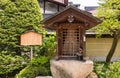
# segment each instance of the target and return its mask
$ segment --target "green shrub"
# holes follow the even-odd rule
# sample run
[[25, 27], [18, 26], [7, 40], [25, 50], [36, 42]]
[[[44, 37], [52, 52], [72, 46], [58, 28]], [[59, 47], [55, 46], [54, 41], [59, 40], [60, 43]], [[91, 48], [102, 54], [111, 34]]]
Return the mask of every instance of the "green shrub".
[[0, 77], [2, 75], [6, 75], [6, 76], [11, 73], [12, 73], [16, 70], [19, 70], [24, 67], [22, 63], [24, 60], [22, 57], [16, 55], [15, 56], [13, 52], [13, 55], [11, 51], [11, 54], [7, 54], [9, 53], [5, 51], [1, 51], [3, 52], [0, 52]]
[[99, 78], [120, 78], [120, 61], [116, 61], [118, 62], [114, 62], [110, 64], [106, 64], [105, 62], [98, 62], [94, 64], [94, 70], [97, 74]]
[[116, 61], [118, 62], [115, 62], [109, 66], [109, 72], [108, 70], [109, 74], [108, 72], [108, 78], [120, 78], [120, 61]]
[[38, 55], [38, 56], [42, 55], [43, 57], [44, 55], [47, 56], [54, 57], [56, 53], [56, 35], [51, 35], [43, 37], [43, 41], [42, 46], [35, 47], [35, 51]]
[[24, 69], [19, 72], [20, 73], [16, 75], [16, 78], [34, 78], [39, 75], [43, 75], [41, 76], [46, 75], [50, 75], [50, 63], [49, 62], [50, 58], [49, 57], [41, 56], [33, 59], [32, 60], [28, 65], [28, 66], [24, 68]]
[[108, 73], [107, 70], [108, 72], [108, 67], [106, 63], [104, 62], [98, 62], [94, 63], [94, 70], [97, 74], [99, 78], [109, 78], [107, 77]]

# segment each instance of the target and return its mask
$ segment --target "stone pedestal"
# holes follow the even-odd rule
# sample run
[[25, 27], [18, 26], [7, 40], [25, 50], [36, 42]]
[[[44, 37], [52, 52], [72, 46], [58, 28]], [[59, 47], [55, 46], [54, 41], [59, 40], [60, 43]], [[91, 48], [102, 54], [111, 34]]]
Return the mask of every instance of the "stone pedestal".
[[53, 78], [85, 78], [92, 72], [93, 68], [93, 62], [89, 60], [85, 61], [73, 60], [54, 60], [54, 59], [50, 61], [51, 66], [51, 70]]

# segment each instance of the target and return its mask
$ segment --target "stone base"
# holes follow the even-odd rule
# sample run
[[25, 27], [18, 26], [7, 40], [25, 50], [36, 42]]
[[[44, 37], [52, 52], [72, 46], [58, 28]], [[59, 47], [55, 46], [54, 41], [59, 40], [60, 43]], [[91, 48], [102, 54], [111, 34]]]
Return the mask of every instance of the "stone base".
[[92, 72], [93, 68], [93, 62], [89, 60], [85, 61], [73, 60], [54, 60], [54, 59], [50, 61], [51, 66], [51, 70], [53, 78], [85, 78]]

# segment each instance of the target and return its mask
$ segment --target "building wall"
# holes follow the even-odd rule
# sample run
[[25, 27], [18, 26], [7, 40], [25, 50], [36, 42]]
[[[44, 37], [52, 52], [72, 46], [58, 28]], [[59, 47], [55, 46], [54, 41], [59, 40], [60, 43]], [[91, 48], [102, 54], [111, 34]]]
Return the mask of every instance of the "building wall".
[[[111, 47], [112, 43], [112, 38], [87, 38], [86, 43], [86, 55], [92, 59], [94, 60], [101, 61], [105, 61], [105, 59]], [[113, 58], [112, 61], [116, 61], [115, 60], [119, 59], [120, 55], [120, 48], [119, 50], [120, 44], [120, 39], [118, 44]]]
[[[41, 10], [42, 14], [53, 14], [58, 12], [58, 4], [57, 4], [50, 2], [46, 1], [45, 6], [45, 13], [44, 10], [44, 1], [42, 0], [38, 0]], [[59, 5], [59, 9], [60, 11], [64, 9], [66, 7], [60, 6]]]

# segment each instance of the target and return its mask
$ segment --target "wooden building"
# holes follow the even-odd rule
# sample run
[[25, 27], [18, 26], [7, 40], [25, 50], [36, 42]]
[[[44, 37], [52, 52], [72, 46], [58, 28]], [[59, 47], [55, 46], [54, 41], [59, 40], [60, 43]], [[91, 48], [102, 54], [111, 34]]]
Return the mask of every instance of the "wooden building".
[[95, 26], [101, 22], [100, 20], [93, 16], [89, 13], [85, 11], [84, 11], [72, 6], [68, 6], [66, 9], [52, 16], [47, 18], [42, 21], [45, 25], [45, 28], [52, 29], [52, 30], [56, 30], [57, 42], [57, 56], [60, 57], [75, 57], [76, 55], [76, 53], [80, 53], [84, 56], [86, 56], [86, 39], [85, 32], [86, 30], [91, 28]]

